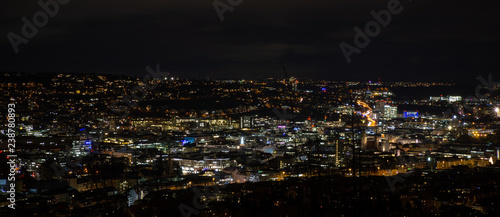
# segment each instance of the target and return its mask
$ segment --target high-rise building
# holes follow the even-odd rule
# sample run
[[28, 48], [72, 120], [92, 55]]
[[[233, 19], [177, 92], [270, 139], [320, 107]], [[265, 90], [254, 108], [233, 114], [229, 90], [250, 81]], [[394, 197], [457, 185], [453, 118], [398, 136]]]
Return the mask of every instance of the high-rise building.
[[384, 105], [383, 112], [383, 118], [386, 119], [390, 119], [397, 118], [397, 106]]
[[241, 129], [246, 128], [253, 128], [254, 126], [254, 122], [255, 116], [242, 116], [240, 119], [240, 127]]

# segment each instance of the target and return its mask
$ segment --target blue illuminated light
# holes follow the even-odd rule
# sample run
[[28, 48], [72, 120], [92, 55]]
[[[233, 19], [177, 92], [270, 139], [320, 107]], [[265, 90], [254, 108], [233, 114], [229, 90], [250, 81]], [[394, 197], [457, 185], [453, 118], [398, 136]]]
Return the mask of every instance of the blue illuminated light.
[[185, 137], [182, 141], [181, 139], [182, 145], [186, 145], [186, 144], [190, 143], [194, 144], [196, 139], [193, 137]]
[[409, 112], [405, 111], [404, 112], [403, 114], [404, 118], [419, 118], [419, 112], [417, 112], [419, 111], [415, 112], [407, 111]]

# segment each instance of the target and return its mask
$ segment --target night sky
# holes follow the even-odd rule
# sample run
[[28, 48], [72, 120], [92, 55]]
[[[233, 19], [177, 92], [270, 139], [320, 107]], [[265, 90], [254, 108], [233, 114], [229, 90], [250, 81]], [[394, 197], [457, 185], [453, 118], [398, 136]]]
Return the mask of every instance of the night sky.
[[[387, 9], [388, 0], [320, 0], [245, 0], [232, 11], [224, 13], [224, 22], [220, 21], [211, 0], [71, 0], [67, 5], [60, 5], [60, 11], [26, 44], [19, 45], [19, 53], [15, 54], [7, 36], [10, 31], [21, 36], [22, 20], [23, 15], [31, 20], [34, 14], [41, 9], [36, 0], [1, 0], [0, 36], [1, 56], [0, 71], [45, 72], [109, 73], [131, 75], [145, 75], [144, 66], [160, 64], [161, 69], [183, 78], [251, 79], [273, 77], [283, 77], [282, 65], [286, 65], [290, 74], [296, 77], [337, 80], [376, 80], [379, 76], [383, 80], [408, 80], [475, 82], [478, 75], [499, 74], [500, 34], [498, 8], [492, 5], [494, 1], [474, 0], [401, 0], [402, 12], [392, 16], [391, 22], [358, 54], [352, 54], [352, 64], [347, 63], [338, 45], [343, 41], [353, 45], [354, 26], [364, 29], [365, 24], [373, 19], [369, 11]], [[228, 0], [219, 0], [226, 4]]]

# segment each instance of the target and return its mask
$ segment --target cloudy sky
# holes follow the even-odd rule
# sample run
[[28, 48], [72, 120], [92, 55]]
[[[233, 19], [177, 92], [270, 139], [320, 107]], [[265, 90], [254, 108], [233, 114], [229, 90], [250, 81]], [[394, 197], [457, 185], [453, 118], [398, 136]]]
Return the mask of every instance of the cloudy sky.
[[[379, 76], [383, 80], [441, 80], [472, 81], [479, 75], [499, 74], [500, 46], [500, 17], [490, 1], [480, 0], [401, 0], [402, 12], [392, 16], [391, 22], [358, 54], [351, 55], [352, 61], [349, 65], [338, 45], [344, 41], [352, 45], [355, 34], [353, 28], [357, 26], [364, 29], [366, 23], [374, 19], [369, 12], [387, 9], [387, 0], [245, 0], [232, 11], [224, 13], [224, 22], [220, 20], [211, 0], [71, 0], [65, 5], [60, 5], [59, 13], [50, 19], [27, 44], [18, 45], [20, 51], [16, 54], [7, 36], [9, 32], [22, 36], [23, 16], [31, 20], [34, 14], [41, 10], [37, 0], [2, 0], [0, 4], [0, 36], [1, 58], [0, 71], [106, 73], [134, 75], [145, 74], [144, 66], [160, 64], [162, 70], [182, 77], [235, 79], [277, 77], [283, 77], [281, 65], [286, 65], [289, 73], [298, 77], [343, 80], [376, 80]], [[227, 0], [218, 0], [227, 5]]]

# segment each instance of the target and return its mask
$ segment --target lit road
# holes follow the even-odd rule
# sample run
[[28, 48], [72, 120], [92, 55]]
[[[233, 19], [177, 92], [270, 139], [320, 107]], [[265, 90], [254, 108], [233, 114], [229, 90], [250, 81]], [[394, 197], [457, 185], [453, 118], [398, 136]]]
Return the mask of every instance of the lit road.
[[362, 106], [368, 109], [365, 113], [361, 113], [363, 114], [363, 116], [367, 117], [368, 121], [369, 121], [368, 126], [371, 127], [369, 126], [374, 126], [376, 125], [376, 121], [374, 120], [370, 117], [372, 112], [372, 110], [369, 105], [364, 102], [359, 100], [358, 99], [357, 103]]

